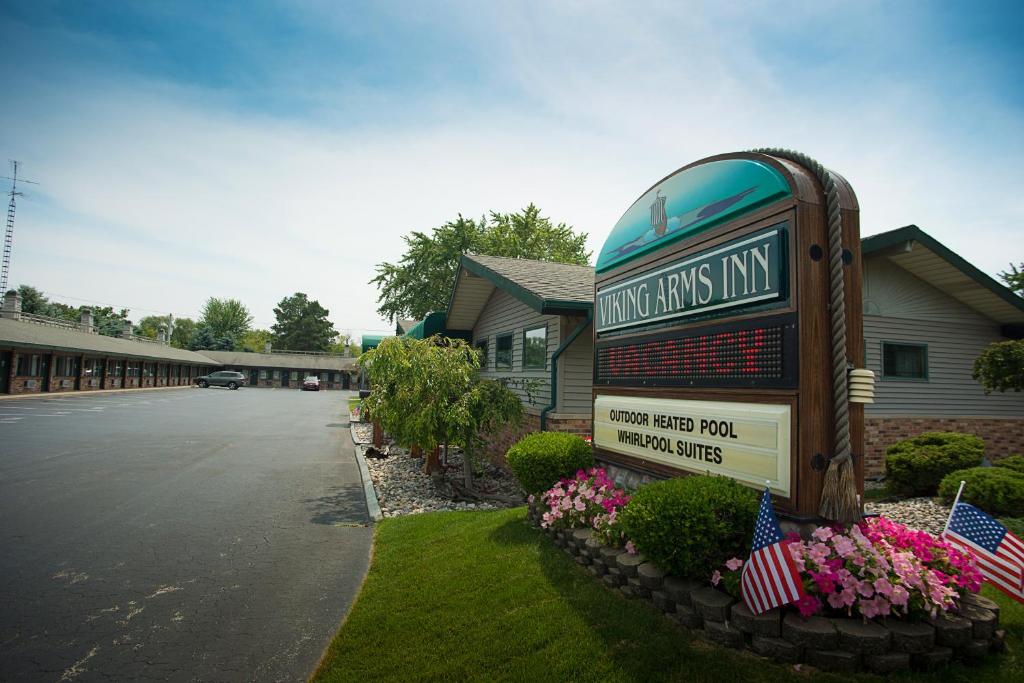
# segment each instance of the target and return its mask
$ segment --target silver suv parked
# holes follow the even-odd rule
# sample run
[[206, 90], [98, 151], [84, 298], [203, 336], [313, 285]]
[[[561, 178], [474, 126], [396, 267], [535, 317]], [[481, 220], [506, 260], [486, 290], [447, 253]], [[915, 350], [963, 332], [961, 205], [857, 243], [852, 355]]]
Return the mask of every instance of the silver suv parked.
[[223, 386], [233, 390], [246, 385], [246, 378], [242, 373], [233, 371], [218, 371], [196, 379], [196, 383], [199, 387], [204, 388], [211, 386]]

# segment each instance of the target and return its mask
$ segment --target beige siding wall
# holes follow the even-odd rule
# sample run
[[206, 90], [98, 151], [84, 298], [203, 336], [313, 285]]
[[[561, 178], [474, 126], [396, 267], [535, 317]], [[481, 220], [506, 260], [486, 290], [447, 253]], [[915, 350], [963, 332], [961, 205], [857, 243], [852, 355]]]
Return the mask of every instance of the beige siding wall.
[[[486, 338], [488, 347], [488, 368], [481, 374], [491, 379], [506, 378], [511, 380], [509, 386], [521, 398], [528, 409], [540, 410], [550, 402], [550, 357], [560, 344], [560, 321], [558, 316], [541, 315], [501, 289], [495, 289], [479, 317], [473, 330], [474, 345]], [[547, 329], [547, 365], [545, 369], [523, 370], [523, 345], [524, 331], [544, 324]], [[512, 354], [512, 366], [509, 370], [495, 368], [496, 352], [496, 337], [508, 333], [513, 333]], [[522, 385], [523, 380], [536, 380], [539, 384], [533, 394], [533, 404], [529, 403], [527, 394]]]
[[[1024, 417], [1024, 393], [986, 394], [971, 376], [973, 362], [988, 343], [1003, 340], [999, 325], [882, 258], [867, 261], [864, 282], [866, 367], [876, 373], [876, 403], [865, 406], [867, 416], [1000, 417]], [[928, 380], [895, 380], [882, 378], [882, 341], [927, 344]]]
[[[594, 355], [593, 328], [591, 323], [562, 354], [559, 360], [558, 379], [560, 396], [556, 411], [560, 413], [578, 415], [592, 415], [592, 383]], [[585, 317], [563, 317], [561, 321], [563, 341], [569, 337], [585, 319]]]

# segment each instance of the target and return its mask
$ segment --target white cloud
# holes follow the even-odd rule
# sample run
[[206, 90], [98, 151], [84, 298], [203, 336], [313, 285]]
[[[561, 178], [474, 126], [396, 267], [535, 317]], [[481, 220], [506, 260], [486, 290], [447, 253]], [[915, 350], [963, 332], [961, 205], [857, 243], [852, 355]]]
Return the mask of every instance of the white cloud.
[[1018, 115], [995, 98], [943, 103], [928, 85], [883, 75], [853, 92], [803, 81], [765, 56], [748, 27], [734, 27], [736, 9], [727, 17], [676, 12], [670, 4], [642, 14], [613, 8], [597, 12], [588, 4], [538, 8], [477, 7], [454, 18], [475, 45], [490, 88], [506, 87], [507, 96], [477, 101], [452, 83], [443, 91], [403, 100], [400, 93], [369, 89], [366, 98], [385, 106], [406, 106], [402, 117], [383, 116], [371, 126], [354, 127], [330, 115], [334, 95], [324, 91], [315, 120], [245, 113], [209, 92], [122, 76], [36, 83], [0, 120], [17, 124], [18, 138], [7, 142], [60, 211], [24, 202], [20, 208], [13, 280], [96, 300], [194, 316], [207, 295], [242, 298], [262, 325], [273, 321], [272, 306], [282, 297], [301, 290], [324, 303], [338, 329], [389, 329], [374, 313], [376, 293], [367, 283], [377, 262], [399, 258], [405, 233], [438, 225], [461, 212], [474, 217], [489, 209], [515, 210], [533, 201], [549, 216], [590, 232], [595, 252], [618, 217], [651, 183], [680, 166], [710, 154], [765, 145], [785, 145], [811, 154], [850, 179], [861, 201], [863, 235], [915, 223], [990, 274], [1021, 258], [1024, 209], [1013, 171], [1024, 147]]

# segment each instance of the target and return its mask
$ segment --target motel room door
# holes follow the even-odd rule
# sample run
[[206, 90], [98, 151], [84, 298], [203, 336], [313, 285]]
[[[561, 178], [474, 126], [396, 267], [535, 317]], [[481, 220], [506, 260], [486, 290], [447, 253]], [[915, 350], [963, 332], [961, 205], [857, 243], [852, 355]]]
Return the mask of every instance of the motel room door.
[[46, 392], [50, 391], [50, 367], [52, 359], [52, 354], [44, 354], [40, 356], [40, 364], [39, 371], [41, 375], [40, 386], [41, 384], [41, 391]]
[[0, 353], [0, 394], [6, 394], [9, 390], [9, 383], [12, 361], [12, 351], [4, 351]]

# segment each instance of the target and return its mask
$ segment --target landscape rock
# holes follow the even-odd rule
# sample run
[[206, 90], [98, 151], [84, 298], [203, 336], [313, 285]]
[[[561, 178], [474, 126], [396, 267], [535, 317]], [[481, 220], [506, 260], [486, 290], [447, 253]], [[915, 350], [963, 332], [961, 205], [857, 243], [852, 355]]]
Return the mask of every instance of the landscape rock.
[[839, 638], [839, 648], [863, 654], [883, 654], [889, 650], [891, 632], [881, 625], [854, 619], [837, 619], [833, 620]]
[[724, 646], [734, 648], [742, 648], [744, 645], [744, 637], [742, 632], [723, 622], [711, 621], [705, 621], [704, 625], [703, 636], [711, 642]]
[[941, 646], [937, 646], [927, 652], [918, 653], [911, 656], [911, 663], [914, 668], [925, 670], [932, 670], [944, 666], [951, 660], [953, 653], [952, 648]]
[[735, 601], [727, 594], [706, 586], [691, 593], [691, 603], [706, 622], [724, 622], [728, 620], [730, 608]]
[[647, 562], [637, 567], [638, 577], [643, 585], [649, 589], [654, 590], [662, 587], [665, 572], [652, 563]]
[[958, 615], [969, 620], [970, 620], [973, 626], [973, 638], [981, 640], [990, 640], [998, 624], [998, 620], [995, 612], [983, 608], [974, 604], [962, 604]]
[[[433, 477], [422, 472], [423, 459], [409, 457], [404, 449], [393, 445], [382, 450], [381, 457], [367, 457], [366, 462], [383, 515], [389, 517], [445, 510], [490, 510], [521, 505], [524, 499], [522, 491], [512, 476], [503, 470], [488, 463], [483, 464], [483, 474], [473, 482], [479, 491], [500, 496], [503, 500], [459, 500], [456, 487], [452, 485], [453, 480], [461, 483], [463, 470], [461, 449], [450, 448], [447, 464], [442, 466], [441, 476]], [[372, 425], [356, 425], [357, 433], [360, 428], [365, 427], [372, 431]]]
[[864, 667], [869, 671], [878, 674], [885, 674], [909, 668], [911, 655], [904, 652], [887, 652], [889, 653], [868, 655], [863, 658]]
[[688, 605], [676, 603], [674, 612], [667, 615], [682, 626], [693, 629], [700, 629], [703, 623], [703, 618], [695, 609]]
[[674, 612], [676, 603], [671, 599], [667, 593], [661, 590], [653, 590], [651, 593], [651, 599], [656, 608], [667, 613]]
[[841, 650], [808, 649], [806, 653], [807, 663], [825, 671], [847, 673], [856, 671], [859, 665], [859, 655], [854, 653]]
[[733, 626], [746, 633], [767, 637], [779, 637], [781, 632], [781, 612], [778, 608], [769, 610], [759, 615], [755, 615], [742, 601], [732, 606], [730, 614], [730, 622]]
[[813, 616], [805, 619], [794, 613], [785, 614], [782, 625], [782, 634], [785, 639], [802, 647], [825, 651], [835, 650], [838, 644], [838, 635], [833, 625], [829, 620], [822, 617]]
[[802, 651], [801, 647], [797, 645], [780, 638], [761, 636], [754, 635], [752, 639], [751, 644], [751, 649], [758, 654], [768, 657], [780, 662], [791, 663], [795, 663], [799, 662]]
[[675, 602], [687, 605], [691, 604], [691, 594], [705, 585], [695, 581], [668, 576], [663, 579], [662, 588]]
[[926, 652], [933, 647], [935, 640], [935, 629], [928, 624], [920, 622], [907, 622], [894, 619], [889, 619], [885, 627], [891, 632], [892, 647], [894, 651], [912, 654]]
[[936, 619], [931, 622], [935, 629], [935, 640], [938, 645], [954, 648], [966, 646], [973, 637], [973, 625], [971, 621], [965, 618], [956, 616], [944, 616]]
[[616, 558], [616, 563], [622, 573], [628, 577], [633, 577], [637, 576], [639, 565], [643, 564], [646, 560], [641, 554], [632, 555], [626, 552], [621, 552]]

